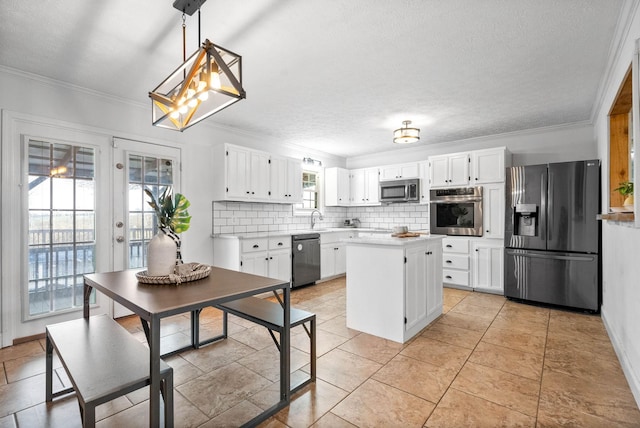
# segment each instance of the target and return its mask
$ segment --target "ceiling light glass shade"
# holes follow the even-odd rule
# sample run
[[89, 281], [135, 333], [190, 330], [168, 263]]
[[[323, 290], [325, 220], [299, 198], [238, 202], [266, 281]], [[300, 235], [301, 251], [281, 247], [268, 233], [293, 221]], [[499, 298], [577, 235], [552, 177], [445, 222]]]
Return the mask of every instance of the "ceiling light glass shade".
[[411, 123], [411, 121], [403, 121], [403, 127], [395, 130], [394, 133], [394, 143], [399, 144], [405, 144], [418, 142], [420, 138], [420, 130], [417, 128], [412, 128], [408, 127]]
[[152, 125], [182, 131], [242, 99], [246, 98], [246, 94], [242, 86], [242, 75], [241, 56], [212, 43], [208, 39], [203, 42], [202, 47], [191, 56], [154, 90], [148, 93], [152, 103]]

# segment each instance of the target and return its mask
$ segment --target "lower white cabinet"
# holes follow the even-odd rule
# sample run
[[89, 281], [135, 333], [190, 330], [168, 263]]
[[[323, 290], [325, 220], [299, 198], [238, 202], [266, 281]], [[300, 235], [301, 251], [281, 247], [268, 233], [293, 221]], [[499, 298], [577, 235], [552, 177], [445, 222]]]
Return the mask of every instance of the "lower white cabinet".
[[321, 241], [321, 279], [346, 274], [346, 245], [343, 241], [346, 239], [353, 238], [355, 234], [354, 232], [326, 232], [321, 234], [320, 243]]
[[450, 285], [465, 288], [470, 288], [470, 274], [469, 245], [469, 238], [461, 237], [448, 237], [443, 239], [442, 243], [443, 249], [443, 283]]
[[382, 240], [367, 241], [356, 239], [347, 244], [347, 327], [401, 343], [408, 341], [442, 313], [442, 245], [439, 238], [432, 238], [427, 240], [411, 241], [400, 244], [387, 244]]
[[503, 255], [504, 247], [501, 239], [454, 237], [443, 238], [443, 282], [447, 285], [455, 288], [472, 289], [499, 294], [503, 293], [504, 276], [503, 269]]
[[280, 236], [246, 239], [235, 236], [214, 237], [214, 250], [213, 265], [219, 267], [277, 279], [290, 282], [291, 274], [291, 239], [289, 235]]
[[495, 240], [488, 240], [473, 240], [471, 248], [473, 283], [474, 288], [483, 291], [500, 294], [503, 294], [504, 272], [503, 268], [504, 262], [504, 249], [501, 241]]
[[408, 248], [405, 252], [406, 256], [405, 271], [405, 331], [411, 331], [418, 327], [423, 329], [425, 320], [432, 320], [442, 312], [442, 266], [440, 262], [442, 255], [442, 247], [437, 242], [433, 242], [424, 247]]

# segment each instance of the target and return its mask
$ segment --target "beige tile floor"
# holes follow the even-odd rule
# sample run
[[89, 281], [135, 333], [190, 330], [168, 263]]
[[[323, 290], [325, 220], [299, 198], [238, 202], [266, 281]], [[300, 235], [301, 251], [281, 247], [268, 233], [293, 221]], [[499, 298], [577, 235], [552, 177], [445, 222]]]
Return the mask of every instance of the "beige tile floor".
[[[514, 303], [497, 296], [445, 288], [443, 315], [407, 344], [402, 345], [348, 329], [345, 324], [345, 282], [342, 278], [292, 292], [292, 304], [318, 314], [318, 381], [295, 396], [290, 406], [261, 425], [265, 427], [492, 427], [505, 426], [640, 427], [640, 414], [599, 317]], [[230, 317], [230, 339], [195, 351], [187, 351], [166, 360], [174, 368], [176, 427], [234, 427], [249, 419], [278, 400], [277, 351], [266, 330], [242, 319]], [[44, 405], [44, 340], [39, 340], [0, 350], [0, 427], [80, 427], [77, 401], [73, 396]], [[97, 407], [98, 427], [130, 427], [147, 426], [147, 393], [144, 389]], [[302, 329], [292, 330], [292, 376], [297, 378], [308, 374], [308, 339]], [[189, 342], [189, 324], [187, 316], [176, 316], [163, 325], [163, 346], [173, 348]], [[217, 334], [221, 328], [221, 314], [211, 308], [202, 315], [202, 334]], [[138, 319], [131, 317], [120, 321], [130, 331], [144, 341]], [[58, 362], [56, 386], [69, 383]]]

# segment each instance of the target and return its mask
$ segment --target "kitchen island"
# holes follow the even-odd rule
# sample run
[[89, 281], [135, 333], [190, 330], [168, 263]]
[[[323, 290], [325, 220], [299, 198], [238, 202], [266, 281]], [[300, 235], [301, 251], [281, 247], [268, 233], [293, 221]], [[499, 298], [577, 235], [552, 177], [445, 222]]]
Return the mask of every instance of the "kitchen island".
[[347, 243], [347, 283], [346, 287], [347, 299], [346, 307], [347, 327], [400, 343], [405, 343], [419, 332], [442, 313], [442, 240], [445, 235], [423, 235], [418, 237], [404, 238], [385, 237], [381, 238], [352, 238]]

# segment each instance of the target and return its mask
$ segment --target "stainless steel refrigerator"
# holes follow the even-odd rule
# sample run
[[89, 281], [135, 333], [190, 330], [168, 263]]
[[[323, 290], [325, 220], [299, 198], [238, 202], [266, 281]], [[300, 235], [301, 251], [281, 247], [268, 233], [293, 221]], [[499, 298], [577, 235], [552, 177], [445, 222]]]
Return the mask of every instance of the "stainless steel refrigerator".
[[584, 161], [513, 167], [507, 169], [506, 181], [505, 250], [505, 297], [594, 311], [599, 311], [601, 299], [601, 282], [599, 252], [600, 246], [600, 225], [596, 217], [599, 212], [600, 200], [600, 160]]

